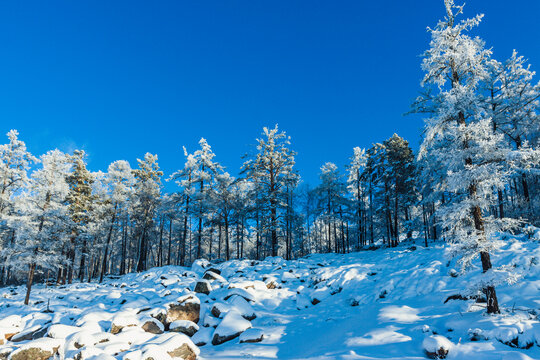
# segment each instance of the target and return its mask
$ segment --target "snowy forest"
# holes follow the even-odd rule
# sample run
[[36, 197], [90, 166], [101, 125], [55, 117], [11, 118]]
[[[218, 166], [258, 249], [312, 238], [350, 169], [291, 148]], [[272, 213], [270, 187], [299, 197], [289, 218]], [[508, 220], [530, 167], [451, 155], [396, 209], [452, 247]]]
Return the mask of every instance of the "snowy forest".
[[[342, 168], [329, 161], [320, 167], [320, 184], [305, 184], [295, 168], [294, 142], [277, 127], [264, 129], [236, 177], [229, 174], [204, 138], [199, 141], [200, 148], [190, 152], [187, 148], [175, 174], [165, 174], [159, 169], [158, 155], [146, 153], [133, 168], [127, 160], [114, 161], [105, 171], [92, 172], [87, 170], [84, 151], [76, 150], [70, 155], [54, 149], [38, 157], [30, 153], [16, 130], [7, 133], [7, 143], [0, 147], [1, 284], [45, 279], [60, 284], [82, 281], [101, 281], [106, 274], [120, 275], [164, 265], [190, 265], [196, 258], [217, 261], [245, 258], [254, 260], [276, 255], [292, 259], [315, 253], [346, 253], [376, 246], [393, 246], [412, 238], [423, 238], [427, 247], [431, 241], [443, 240], [454, 243], [467, 262], [479, 253], [489, 254], [489, 237], [495, 232], [519, 227], [524, 224], [540, 225], [539, 114], [540, 84], [524, 58], [516, 52], [507, 60], [496, 60], [481, 39], [470, 37], [467, 32], [480, 23], [481, 15], [458, 23], [450, 11], [449, 16], [431, 31], [432, 41], [423, 58], [422, 94], [412, 105], [411, 112], [425, 114], [426, 122], [420, 150], [415, 154], [407, 140], [395, 134], [367, 149], [354, 148]], [[167, 194], [163, 189], [164, 182], [176, 183], [177, 191]]]
[[434, 27], [429, 29], [431, 40], [421, 60], [424, 77], [409, 112], [425, 119], [420, 148], [416, 149], [396, 133], [367, 148], [354, 147], [350, 152], [350, 158], [321, 164], [318, 184], [306, 184], [295, 167], [295, 159], [300, 156], [286, 130], [273, 125], [254, 135], [257, 144], [243, 159], [241, 169], [226, 169], [205, 139], [201, 138], [197, 149], [184, 148], [178, 155], [178, 170], [170, 175], [161, 171], [157, 154], [145, 153], [134, 164], [118, 159], [99, 172], [87, 169], [87, 155], [82, 149], [67, 153], [55, 149], [42, 154], [29, 153], [23, 135], [11, 129], [0, 150], [0, 285], [5, 286], [25, 286], [25, 305], [31, 304], [32, 285], [63, 286], [74, 283], [99, 283], [131, 273], [139, 273], [168, 265], [188, 267], [206, 263], [218, 264], [233, 260], [263, 261], [267, 257], [281, 257], [285, 261], [331, 253], [342, 254], [365, 251], [367, 259], [381, 249], [393, 249], [410, 243], [427, 248], [442, 243], [456, 260], [460, 271], [482, 266], [481, 290], [486, 299], [485, 311], [490, 314], [501, 313], [496, 291], [500, 284], [517, 281], [508, 267], [492, 272], [492, 255], [501, 245], [494, 239], [501, 234], [526, 235], [533, 239], [540, 224], [540, 83], [526, 57], [515, 51], [506, 59], [494, 59], [490, 45], [470, 33], [481, 23], [482, 15], [462, 20], [463, 7], [446, 0], [446, 16]]

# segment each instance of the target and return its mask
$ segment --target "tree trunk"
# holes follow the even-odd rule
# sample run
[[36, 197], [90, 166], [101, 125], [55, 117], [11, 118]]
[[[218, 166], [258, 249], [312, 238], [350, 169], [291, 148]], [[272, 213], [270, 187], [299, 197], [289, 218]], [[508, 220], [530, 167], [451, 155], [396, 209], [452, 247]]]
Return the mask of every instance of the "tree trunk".
[[27, 282], [27, 290], [24, 302], [25, 305], [28, 305], [32, 286], [33, 282], [35, 269], [36, 265], [37, 264], [34, 263], [30, 264]]

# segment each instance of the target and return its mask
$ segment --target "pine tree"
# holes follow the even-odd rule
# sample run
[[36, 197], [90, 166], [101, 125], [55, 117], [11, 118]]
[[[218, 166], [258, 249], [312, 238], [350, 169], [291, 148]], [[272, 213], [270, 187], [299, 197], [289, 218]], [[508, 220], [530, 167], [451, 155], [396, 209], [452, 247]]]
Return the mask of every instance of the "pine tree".
[[63, 263], [64, 259], [60, 255], [70, 235], [68, 230], [71, 222], [70, 215], [66, 200], [70, 190], [66, 181], [71, 167], [69, 156], [57, 150], [49, 152], [41, 157], [42, 168], [33, 172], [30, 183], [21, 197], [16, 210], [18, 215], [13, 221], [13, 225], [16, 230], [16, 235], [14, 243], [7, 260], [8, 264], [20, 271], [27, 271], [27, 291], [24, 304], [28, 304], [35, 273], [46, 269], [51, 270], [59, 264]]
[[87, 253], [87, 238], [85, 233], [90, 217], [93, 199], [92, 194], [92, 184], [94, 180], [92, 174], [87, 170], [85, 160], [86, 155], [84, 151], [80, 150], [76, 150], [71, 158], [72, 164], [72, 173], [66, 178], [70, 188], [70, 191], [66, 199], [68, 203], [72, 221], [71, 236], [71, 243], [67, 252], [69, 262], [68, 275], [68, 283], [72, 282], [76, 252], [76, 248], [79, 244], [76, 242], [80, 242], [80, 255], [79, 278], [83, 282], [85, 264]]
[[159, 202], [161, 187], [161, 177], [164, 173], [159, 170], [158, 159], [157, 155], [146, 153], [143, 160], [137, 159], [139, 168], [132, 171], [135, 178], [134, 193], [133, 215], [136, 227], [136, 235], [138, 239], [137, 254], [137, 272], [145, 271], [148, 266], [147, 256], [150, 249], [150, 233], [154, 223], [154, 216]]
[[270, 247], [272, 256], [277, 256], [279, 247], [278, 240], [278, 233], [282, 230], [279, 224], [280, 211], [284, 209], [283, 202], [287, 182], [290, 178], [295, 162], [293, 157], [297, 154], [288, 148], [290, 144], [290, 139], [285, 132], [279, 132], [277, 125], [273, 129], [263, 128], [263, 138], [257, 140], [257, 153], [254, 158], [244, 162], [243, 169], [249, 180], [257, 184], [260, 194], [264, 200], [264, 207], [268, 209], [269, 215]]
[[366, 151], [356, 146], [353, 150], [354, 153], [347, 168], [348, 174], [347, 183], [347, 187], [352, 197], [352, 205], [355, 216], [357, 243], [357, 248], [366, 245], [366, 225], [365, 221], [366, 217], [365, 213], [366, 211], [366, 200], [365, 187], [362, 180], [362, 174], [366, 165], [367, 159]]
[[[31, 164], [38, 161], [31, 153], [27, 151], [25, 143], [18, 138], [18, 132], [15, 130], [11, 130], [6, 134], [10, 142], [0, 146], [0, 251], [8, 251], [8, 248], [13, 245], [15, 237], [15, 230], [7, 224], [11, 216], [17, 216], [14, 212], [17, 199], [16, 195], [27, 185], [29, 180], [27, 174]], [[4, 284], [9, 272], [4, 262], [4, 258], [0, 254], [0, 261], [2, 264], [0, 270], [0, 284]]]
[[430, 48], [424, 55], [423, 68], [426, 72], [422, 85], [429, 90], [414, 104], [416, 111], [431, 114], [426, 120], [425, 133], [419, 156], [440, 165], [445, 175], [439, 187], [451, 198], [437, 210], [442, 222], [445, 239], [453, 243], [454, 252], [459, 256], [464, 267], [469, 266], [474, 258], [480, 256], [483, 272], [488, 273], [482, 286], [487, 299], [487, 313], [499, 313], [499, 308], [493, 280], [489, 278], [492, 268], [490, 253], [494, 248], [491, 238], [495, 232], [513, 224], [513, 222], [496, 220], [487, 212], [494, 202], [494, 189], [500, 189], [506, 182], [508, 173], [502, 165], [509, 156], [509, 150], [504, 144], [502, 136], [493, 132], [493, 120], [486, 114], [482, 92], [482, 85], [488, 78], [487, 64], [492, 51], [485, 49], [482, 39], [469, 37], [466, 32], [479, 24], [482, 16], [457, 22], [455, 18], [463, 12], [463, 6], [456, 6], [452, 0], [445, 0], [447, 16], [435, 29], [429, 29], [432, 37]]

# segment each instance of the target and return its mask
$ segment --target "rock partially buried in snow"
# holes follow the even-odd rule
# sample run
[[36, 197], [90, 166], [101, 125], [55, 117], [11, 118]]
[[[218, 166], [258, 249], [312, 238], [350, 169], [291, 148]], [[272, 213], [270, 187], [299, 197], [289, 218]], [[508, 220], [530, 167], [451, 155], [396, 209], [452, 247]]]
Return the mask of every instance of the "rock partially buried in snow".
[[231, 311], [224, 318], [220, 324], [216, 329], [213, 336], [212, 341], [212, 345], [218, 345], [236, 338], [247, 329], [251, 328], [251, 322], [245, 319], [239, 314], [237, 312]]
[[177, 333], [168, 333], [160, 336], [147, 345], [142, 348], [142, 352], [143, 356], [140, 358], [145, 360], [151, 358], [155, 360], [160, 360], [165, 357], [160, 357], [152, 356], [153, 352], [158, 354], [164, 352], [173, 359], [195, 360], [200, 352], [198, 348], [186, 335]]
[[135, 314], [129, 313], [119, 313], [112, 319], [110, 332], [113, 334], [117, 334], [121, 332], [123, 328], [128, 327], [136, 326], [140, 323], [139, 322]]
[[212, 289], [210, 284], [208, 280], [201, 280], [197, 282], [194, 291], [197, 293], [202, 293], [208, 295]]
[[58, 350], [64, 341], [59, 339], [43, 338], [41, 339], [33, 340], [23, 345], [18, 349], [11, 353], [8, 358], [10, 360], [46, 360], [50, 358], [57, 353]]
[[194, 296], [188, 295], [188, 296], [180, 298], [178, 303], [170, 304], [167, 309], [166, 314], [161, 314], [156, 317], [160, 320], [163, 324], [167, 326], [171, 323], [178, 320], [188, 320], [193, 322], [198, 323], [200, 315], [200, 302], [198, 298]]
[[451, 349], [454, 345], [446, 337], [439, 335], [431, 335], [433, 336], [426, 337], [423, 342], [422, 345], [427, 356], [432, 359], [445, 359]]
[[203, 279], [208, 280], [216, 280], [222, 283], [226, 283], [227, 281], [226, 279], [219, 274], [216, 273], [212, 271], [208, 270], [209, 271], [206, 271], [203, 277]]
[[179, 320], [175, 321], [169, 325], [169, 331], [175, 332], [179, 332], [191, 337], [192, 336], [199, 330], [199, 326], [193, 322], [188, 320]]
[[21, 316], [17, 315], [12, 315], [4, 318], [0, 320], [0, 345], [4, 344], [4, 340], [9, 340], [15, 335], [21, 331], [22, 321]]
[[193, 335], [192, 340], [197, 346], [203, 346], [211, 342], [214, 329], [210, 328], [208, 328], [202, 327], [198, 332]]
[[262, 341], [264, 337], [263, 331], [261, 329], [251, 328], [245, 331], [240, 335], [239, 339], [240, 343], [257, 343]]
[[23, 331], [12, 336], [10, 340], [13, 342], [18, 342], [37, 339], [41, 338], [46, 334], [47, 330], [47, 328], [40, 325], [35, 325]]
[[164, 326], [161, 322], [154, 318], [149, 317], [144, 319], [140, 321], [143, 323], [142, 328], [145, 331], [154, 334], [162, 334], [164, 331]]

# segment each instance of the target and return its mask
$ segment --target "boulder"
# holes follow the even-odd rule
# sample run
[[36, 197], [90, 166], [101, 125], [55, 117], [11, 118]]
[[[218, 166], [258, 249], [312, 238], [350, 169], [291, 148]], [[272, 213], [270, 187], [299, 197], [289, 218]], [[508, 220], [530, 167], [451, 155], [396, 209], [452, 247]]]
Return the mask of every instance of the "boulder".
[[211, 280], [216, 280], [222, 283], [226, 283], [227, 281], [225, 278], [218, 274], [208, 270], [208, 272], [207, 270], [203, 276], [203, 279], [213, 281]]
[[447, 356], [450, 350], [453, 346], [453, 343], [449, 341], [446, 337], [439, 335], [432, 335], [425, 338], [422, 345], [427, 356], [432, 359], [445, 359]]
[[196, 333], [195, 333], [191, 339], [197, 346], [202, 346], [211, 343], [213, 333], [214, 329], [210, 328], [207, 328], [203, 327]]
[[178, 320], [188, 320], [198, 324], [200, 313], [200, 304], [199, 299], [193, 296], [186, 296], [188, 297], [181, 298], [178, 303], [169, 304], [165, 314], [161, 314], [156, 317], [160, 320], [163, 324], [167, 326], [171, 323]]
[[239, 340], [240, 343], [257, 343], [262, 341], [264, 337], [263, 331], [261, 329], [251, 328], [245, 331], [240, 335]]
[[194, 291], [197, 293], [209, 294], [212, 289], [210, 284], [208, 280], [204, 280], [204, 279], [197, 282]]
[[47, 328], [40, 325], [35, 325], [26, 330], [11, 336], [10, 341], [14, 342], [18, 342], [38, 339], [43, 337], [46, 333], [47, 332]]
[[245, 319], [239, 314], [237, 312], [231, 311], [224, 318], [220, 324], [216, 329], [213, 336], [212, 341], [212, 345], [218, 345], [236, 338], [246, 330], [251, 328], [251, 322]]
[[178, 333], [165, 333], [146, 345], [142, 349], [142, 355], [141, 359], [152, 359], [156, 360], [165, 358], [167, 357], [159, 355], [165, 353], [174, 359], [195, 360], [200, 352], [198, 348], [186, 335]]
[[222, 318], [224, 314], [228, 312], [230, 309], [230, 305], [224, 303], [218, 302], [217, 302], [212, 306], [211, 313], [211, 314], [217, 318]]
[[164, 325], [156, 319], [152, 318], [146, 318], [140, 321], [144, 324], [141, 326], [143, 330], [149, 333], [156, 334], [162, 334], [164, 331]]
[[8, 358], [10, 360], [47, 360], [55, 355], [62, 344], [64, 340], [57, 339], [45, 338], [41, 338], [36, 340], [30, 341], [11, 353]]
[[169, 325], [169, 331], [175, 332], [179, 332], [187, 335], [191, 337], [199, 330], [199, 326], [193, 322], [188, 320], [179, 320], [175, 321]]

